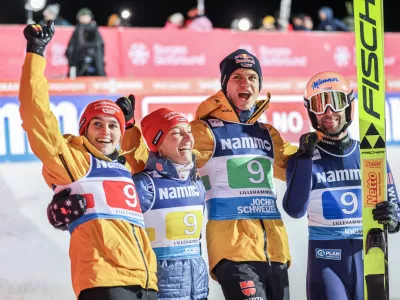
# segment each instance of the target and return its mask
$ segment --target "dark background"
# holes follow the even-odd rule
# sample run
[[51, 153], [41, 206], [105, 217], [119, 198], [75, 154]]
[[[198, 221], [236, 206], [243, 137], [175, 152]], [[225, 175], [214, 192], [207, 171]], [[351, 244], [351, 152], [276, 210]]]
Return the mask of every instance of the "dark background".
[[[125, 0], [48, 0], [46, 4], [59, 3], [61, 7], [60, 15], [69, 21], [70, 23], [75, 24], [77, 11], [82, 7], [88, 7], [93, 11], [95, 19], [100, 26], [106, 25], [108, 16], [113, 13], [118, 13], [124, 8], [130, 9], [133, 14], [130, 20], [131, 24], [136, 27], [162, 27], [169, 15], [176, 12], [180, 12], [184, 14], [192, 7], [197, 5], [196, 0], [133, 0], [129, 1]], [[258, 29], [263, 17], [269, 14], [273, 15], [280, 8], [280, 0], [205, 0], [206, 13], [216, 28], [229, 28], [233, 19], [241, 17], [249, 17]], [[310, 15], [314, 21], [314, 27], [318, 26], [318, 9], [322, 6], [329, 6], [334, 10], [334, 14], [337, 18], [341, 19], [345, 17], [347, 13], [344, 0], [292, 0], [292, 13], [304, 13]], [[24, 9], [25, 0], [0, 0], [1, 5], [0, 14], [0, 24], [22, 24], [26, 22], [25, 10]], [[385, 31], [400, 31], [400, 0], [384, 0], [385, 24]], [[35, 21], [39, 21], [42, 17], [41, 12], [36, 12], [34, 16]]]

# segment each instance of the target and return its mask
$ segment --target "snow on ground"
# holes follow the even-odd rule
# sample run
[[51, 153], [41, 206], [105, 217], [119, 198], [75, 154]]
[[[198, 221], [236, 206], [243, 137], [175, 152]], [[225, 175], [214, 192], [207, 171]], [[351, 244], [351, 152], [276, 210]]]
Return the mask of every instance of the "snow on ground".
[[[0, 300], [69, 300], [74, 299], [70, 280], [68, 251], [69, 233], [55, 230], [48, 224], [46, 214], [46, 207], [52, 196], [52, 192], [43, 181], [41, 174], [41, 163], [12, 163], [0, 164]], [[289, 270], [291, 295], [293, 300], [305, 300], [305, 286], [307, 251], [307, 218], [297, 219], [292, 219], [285, 215], [281, 209], [288, 231], [293, 264]], [[396, 285], [395, 279], [400, 277], [400, 256], [396, 255], [397, 249], [400, 249], [400, 235], [390, 236], [390, 259], [391, 299], [400, 299], [400, 285]], [[388, 158], [398, 187], [400, 188], [400, 147], [391, 147], [388, 151]], [[211, 279], [209, 300], [219, 300], [223, 298], [219, 285]], [[276, 181], [280, 199], [284, 194], [285, 183]], [[207, 261], [207, 254], [205, 243], [202, 244], [203, 256]]]

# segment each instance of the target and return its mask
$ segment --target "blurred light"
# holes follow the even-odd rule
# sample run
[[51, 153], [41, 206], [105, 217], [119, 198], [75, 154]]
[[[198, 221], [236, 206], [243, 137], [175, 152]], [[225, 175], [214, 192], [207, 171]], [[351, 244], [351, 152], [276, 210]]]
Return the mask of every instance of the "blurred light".
[[252, 26], [252, 25], [249, 19], [247, 18], [241, 18], [238, 22], [238, 26], [239, 30], [244, 31], [248, 31]]
[[126, 19], [130, 18], [131, 14], [131, 13], [128, 9], [124, 9], [121, 13], [121, 17], [124, 19]]
[[38, 11], [44, 8], [46, 3], [46, 0], [28, 0], [28, 3], [27, 3], [31, 8], [34, 11]]

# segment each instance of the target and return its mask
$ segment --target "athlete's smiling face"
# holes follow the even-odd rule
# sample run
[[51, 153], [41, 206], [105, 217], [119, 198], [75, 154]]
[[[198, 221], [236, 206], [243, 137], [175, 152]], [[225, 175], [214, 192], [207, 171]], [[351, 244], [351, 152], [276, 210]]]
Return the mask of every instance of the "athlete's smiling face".
[[258, 73], [251, 69], [240, 68], [242, 69], [238, 69], [232, 73], [227, 83], [226, 94], [230, 101], [232, 101], [233, 105], [238, 108], [242, 110], [248, 110], [253, 107], [258, 97], [259, 93], [259, 78]]
[[339, 112], [335, 112], [328, 106], [325, 112], [326, 113], [316, 115], [318, 126], [326, 132], [326, 133], [331, 134], [336, 134], [341, 131], [343, 127], [346, 123], [345, 110]]
[[185, 165], [192, 162], [192, 152], [194, 141], [190, 125], [182, 122], [178, 124], [169, 130], [158, 149], [160, 155], [169, 159], [173, 162], [179, 164]]
[[109, 155], [113, 153], [116, 149], [120, 142], [121, 138], [121, 130], [120, 125], [116, 118], [105, 115], [100, 115], [93, 118], [90, 122], [85, 135], [91, 144], [104, 155]]

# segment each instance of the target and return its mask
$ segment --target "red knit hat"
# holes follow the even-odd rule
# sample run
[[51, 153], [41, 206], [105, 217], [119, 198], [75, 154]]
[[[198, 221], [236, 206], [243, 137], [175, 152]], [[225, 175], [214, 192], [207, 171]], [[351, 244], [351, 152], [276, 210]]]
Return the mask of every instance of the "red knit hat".
[[177, 124], [182, 122], [189, 124], [188, 120], [182, 115], [178, 113], [165, 108], [161, 108], [157, 110], [144, 117], [141, 122], [141, 127], [142, 133], [151, 152], [157, 152], [158, 149], [169, 130]]
[[79, 134], [84, 136], [85, 131], [91, 120], [95, 117], [99, 115], [108, 115], [116, 118], [120, 125], [121, 134], [124, 134], [125, 128], [125, 118], [123, 112], [117, 104], [110, 100], [98, 100], [89, 104], [85, 109], [80, 119], [79, 124]]

